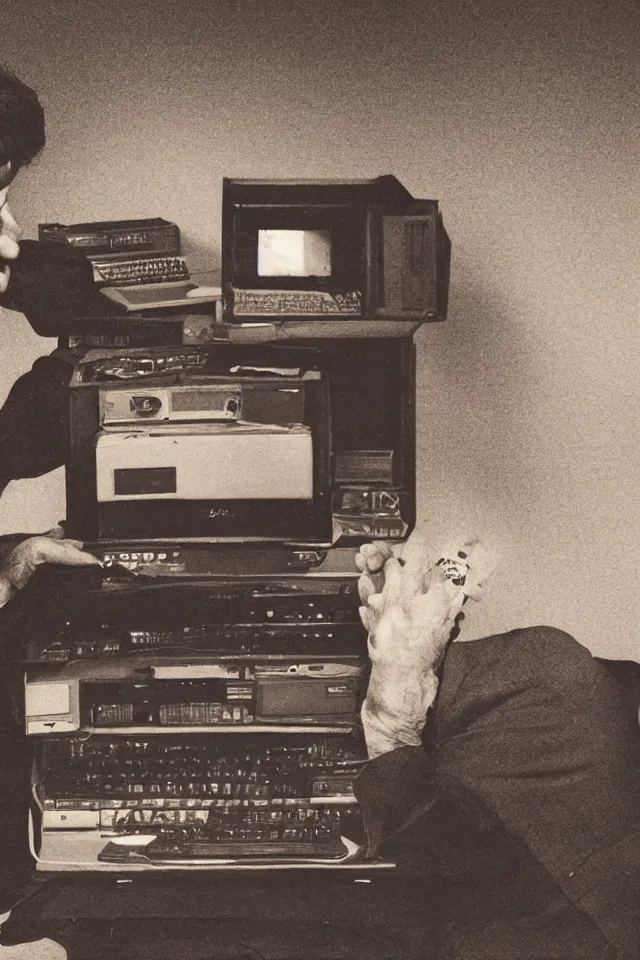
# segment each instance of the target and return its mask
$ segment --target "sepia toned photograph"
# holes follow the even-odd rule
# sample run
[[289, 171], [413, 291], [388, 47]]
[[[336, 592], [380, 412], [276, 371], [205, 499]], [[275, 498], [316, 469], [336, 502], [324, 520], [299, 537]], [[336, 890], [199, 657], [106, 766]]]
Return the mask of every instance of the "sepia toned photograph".
[[5, 0], [0, 21], [0, 960], [638, 960], [640, 956], [640, 606], [635, 578], [639, 565], [638, 110], [640, 11], [634, 0], [543, 0], [531, 5], [488, 0]]

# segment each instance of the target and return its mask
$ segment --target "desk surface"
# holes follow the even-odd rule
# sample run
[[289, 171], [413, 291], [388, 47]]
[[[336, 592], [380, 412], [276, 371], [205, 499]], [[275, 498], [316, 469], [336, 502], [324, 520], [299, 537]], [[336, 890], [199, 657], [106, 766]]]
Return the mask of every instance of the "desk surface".
[[275, 874], [256, 877], [197, 878], [187, 875], [181, 877], [37, 879], [2, 931], [4, 943], [47, 936], [63, 944], [71, 960], [109, 958], [144, 960], [178, 957], [182, 960], [267, 957], [271, 960], [396, 960], [415, 957], [428, 960], [427, 944], [434, 942], [434, 927], [426, 914], [423, 892], [399, 878], [379, 874], [319, 875], [309, 872], [290, 877]]

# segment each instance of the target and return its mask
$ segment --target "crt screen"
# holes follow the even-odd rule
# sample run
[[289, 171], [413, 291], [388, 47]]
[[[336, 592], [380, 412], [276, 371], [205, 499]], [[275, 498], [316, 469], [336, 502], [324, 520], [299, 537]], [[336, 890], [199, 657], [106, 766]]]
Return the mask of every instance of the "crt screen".
[[261, 277], [331, 277], [331, 239], [329, 230], [261, 229], [258, 233], [257, 275]]

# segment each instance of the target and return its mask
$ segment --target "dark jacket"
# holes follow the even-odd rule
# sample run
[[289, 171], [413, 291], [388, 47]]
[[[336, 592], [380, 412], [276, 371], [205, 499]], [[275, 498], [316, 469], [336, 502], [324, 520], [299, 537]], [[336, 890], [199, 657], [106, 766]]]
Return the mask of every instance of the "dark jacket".
[[18, 258], [10, 263], [11, 273], [8, 289], [0, 296], [0, 307], [23, 313], [37, 334], [44, 337], [64, 337], [79, 318], [93, 318], [109, 315], [107, 301], [99, 295], [93, 280], [93, 269], [88, 259], [69, 244], [53, 241], [22, 240]]
[[531, 960], [544, 957], [571, 960], [608, 957], [630, 960], [640, 957], [640, 834], [638, 828], [638, 780], [633, 758], [637, 745], [637, 707], [605, 666], [563, 632], [542, 626], [452, 646], [447, 654], [437, 703], [427, 727], [429, 739], [426, 749], [402, 747], [368, 763], [355, 787], [364, 814], [370, 854], [394, 860], [402, 874], [420, 883], [438, 914], [449, 956], [489, 960]]
[[[64, 464], [68, 447], [67, 428], [68, 386], [73, 364], [73, 355], [62, 349], [37, 360], [31, 369], [16, 380], [0, 412], [0, 493], [11, 480], [41, 476]], [[7, 290], [0, 297], [0, 306], [23, 313], [38, 335], [63, 338], [72, 330], [77, 331], [84, 321], [91, 322], [110, 313], [109, 305], [94, 286], [91, 263], [68, 243], [25, 240], [20, 245], [20, 256], [11, 263], [11, 276]]]

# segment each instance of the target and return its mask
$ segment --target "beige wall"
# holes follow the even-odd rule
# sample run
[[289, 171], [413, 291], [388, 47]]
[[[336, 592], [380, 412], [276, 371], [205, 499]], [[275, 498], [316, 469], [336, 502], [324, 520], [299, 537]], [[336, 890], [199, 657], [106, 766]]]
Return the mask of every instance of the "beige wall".
[[[635, 0], [514, 4], [512, 0], [412, 2], [199, 0], [118, 2], [111, 0], [21, 0], [3, 13], [1, 57], [40, 91], [48, 116], [49, 145], [43, 157], [15, 183], [12, 203], [30, 237], [40, 221], [164, 216], [180, 224], [192, 269], [215, 267], [219, 253], [221, 180], [224, 175], [358, 177], [393, 171], [416, 195], [439, 198], [454, 246], [450, 317], [447, 324], [422, 328], [418, 341], [419, 512], [422, 517], [460, 515], [496, 542], [501, 562], [492, 596], [466, 618], [469, 634], [544, 621], [568, 629], [597, 654], [640, 658], [638, 610], [637, 363], [638, 187], [638, 14]], [[63, 516], [62, 477], [55, 476], [14, 486], [3, 499], [0, 527], [36, 529]], [[0, 333], [3, 358], [0, 393], [51, 343], [34, 336], [21, 316], [4, 314]]]

